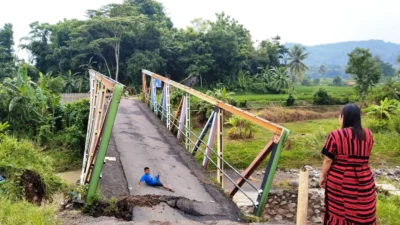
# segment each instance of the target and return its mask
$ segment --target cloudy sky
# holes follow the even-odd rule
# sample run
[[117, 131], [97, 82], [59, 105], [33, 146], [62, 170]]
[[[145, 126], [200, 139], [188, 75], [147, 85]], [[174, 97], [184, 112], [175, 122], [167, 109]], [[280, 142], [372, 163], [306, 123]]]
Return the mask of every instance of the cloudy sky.
[[[299, 0], [184, 0], [158, 0], [163, 3], [169, 16], [177, 27], [187, 27], [194, 18], [214, 19], [216, 12], [224, 12], [239, 20], [245, 27], [251, 31], [254, 41], [268, 38], [279, 34], [284, 42], [293, 42], [311, 45], [354, 40], [380, 39], [391, 42], [400, 43], [400, 0], [394, 0]], [[15, 39], [16, 43], [29, 32], [29, 23], [36, 21], [54, 23], [65, 18], [69, 19], [73, 18], [84, 19], [86, 9], [95, 9], [105, 4], [122, 2], [123, 0], [9, 0], [0, 2], [0, 27], [5, 23], [10, 23], [14, 24]], [[21, 57], [25, 54], [15, 47]]]

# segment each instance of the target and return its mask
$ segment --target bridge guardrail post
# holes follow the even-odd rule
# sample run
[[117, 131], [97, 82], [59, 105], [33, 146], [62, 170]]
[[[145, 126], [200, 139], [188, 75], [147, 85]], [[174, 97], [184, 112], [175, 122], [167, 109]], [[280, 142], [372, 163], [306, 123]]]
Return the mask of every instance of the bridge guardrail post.
[[223, 178], [223, 173], [220, 171], [223, 171], [223, 127], [223, 110], [220, 108], [218, 108], [217, 115], [217, 134], [218, 142], [217, 140], [218, 146], [218, 156], [217, 165], [219, 169], [218, 171], [217, 169], [217, 179], [223, 189], [224, 185]]
[[186, 105], [186, 116], [185, 125], [186, 127], [185, 131], [185, 135], [186, 139], [185, 140], [185, 144], [186, 150], [190, 151], [190, 95], [189, 93], [185, 93]]

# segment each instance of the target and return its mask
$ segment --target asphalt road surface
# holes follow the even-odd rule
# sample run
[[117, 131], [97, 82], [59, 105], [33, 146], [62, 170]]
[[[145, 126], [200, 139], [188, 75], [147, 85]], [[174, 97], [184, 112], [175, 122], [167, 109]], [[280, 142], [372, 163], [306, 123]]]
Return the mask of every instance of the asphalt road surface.
[[[225, 195], [221, 189], [211, 182], [207, 174], [194, 159], [189, 152], [187, 152], [173, 135], [150, 110], [146, 105], [138, 100], [132, 99], [121, 99], [113, 130], [113, 142], [111, 147], [115, 147], [116, 151], [118, 152], [122, 170], [125, 176], [130, 195], [164, 195], [181, 197], [200, 202], [200, 204], [186, 201], [188, 205], [176, 208], [172, 208], [168, 206], [160, 205], [151, 208], [137, 207], [133, 210], [133, 221], [144, 221], [148, 220], [169, 221], [173, 224], [184, 219], [189, 219], [194, 221], [223, 220], [240, 221], [239, 217], [240, 212], [236, 205], [229, 199]], [[149, 167], [153, 176], [159, 174], [161, 182], [173, 188], [176, 191], [173, 193], [159, 187], [150, 187], [143, 183], [138, 187], [137, 185], [140, 178], [143, 174], [144, 167]], [[108, 186], [112, 187], [112, 184], [107, 185], [107, 177], [113, 176], [118, 170], [113, 170], [111, 174], [107, 169], [102, 171], [105, 175], [101, 182], [102, 188]], [[201, 211], [202, 216], [195, 216], [196, 212], [192, 213], [182, 210], [183, 207], [192, 210]], [[113, 162], [107, 162], [110, 166], [104, 168], [112, 168]], [[109, 190], [108, 195], [112, 195], [113, 190]], [[118, 182], [116, 179], [111, 179], [113, 183]]]

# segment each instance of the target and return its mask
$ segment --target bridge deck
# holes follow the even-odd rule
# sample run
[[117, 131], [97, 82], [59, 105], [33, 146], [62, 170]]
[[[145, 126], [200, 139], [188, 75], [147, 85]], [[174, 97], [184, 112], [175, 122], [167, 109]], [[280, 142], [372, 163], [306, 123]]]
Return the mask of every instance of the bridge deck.
[[[141, 107], [143, 104], [137, 100], [127, 99], [122, 99], [119, 106], [117, 117], [115, 121], [113, 132], [114, 134], [116, 147], [120, 153], [121, 160], [130, 189], [130, 195], [140, 195], [149, 194], [182, 196], [187, 198], [205, 201], [210, 201], [214, 200], [207, 192], [204, 187], [197, 178], [184, 163], [174, 149], [181, 146], [173, 146], [174, 143], [170, 143], [165, 137], [164, 130], [153, 123], [161, 123], [158, 121], [152, 121], [149, 116], [150, 113], [148, 109]], [[150, 168], [152, 175], [160, 174], [160, 179], [163, 183], [173, 187], [176, 193], [171, 193], [161, 188], [148, 187], [143, 182], [138, 189], [137, 184], [140, 178], [143, 174], [143, 168], [147, 166]]]
[[[203, 170], [190, 154], [181, 146], [173, 135], [150, 110], [145, 104], [137, 100], [131, 99], [121, 99], [113, 130], [113, 141], [116, 149], [119, 153], [119, 156], [129, 189], [129, 195], [163, 195], [183, 197], [193, 200], [204, 202], [204, 207], [199, 205], [199, 208], [207, 208], [209, 212], [206, 211], [201, 220], [206, 219], [225, 219], [238, 221], [239, 217], [239, 211], [235, 204], [225, 196], [222, 190], [211, 182], [205, 170]], [[133, 217], [139, 220], [144, 220], [153, 218], [159, 221], [166, 221], [175, 222], [183, 216], [187, 219], [187, 215], [175, 209], [175, 213], [165, 212], [166, 208], [159, 205], [149, 210], [145, 208], [136, 207], [133, 212]], [[150, 187], [143, 183], [137, 188], [137, 184], [140, 178], [143, 174], [143, 168], [146, 166], [150, 168], [152, 175], [160, 174], [160, 178], [163, 183], [174, 188], [175, 192], [173, 193], [161, 188]], [[106, 182], [105, 178], [112, 176], [115, 172], [106, 171], [116, 162], [106, 162], [107, 166], [103, 169], [104, 179], [102, 183]], [[194, 217], [189, 216], [191, 220]]]

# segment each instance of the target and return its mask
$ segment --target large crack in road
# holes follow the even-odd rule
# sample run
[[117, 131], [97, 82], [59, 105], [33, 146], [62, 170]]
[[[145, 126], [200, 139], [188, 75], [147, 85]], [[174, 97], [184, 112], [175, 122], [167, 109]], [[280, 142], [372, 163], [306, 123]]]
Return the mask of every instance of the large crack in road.
[[215, 202], [200, 202], [195, 200], [191, 200], [184, 197], [169, 196], [161, 195], [163, 196], [155, 195], [145, 195], [143, 196], [127, 196], [118, 201], [117, 205], [119, 213], [125, 214], [124, 218], [131, 218], [134, 220], [133, 212], [135, 207], [148, 207], [150, 208], [164, 203], [172, 208], [180, 211], [187, 215], [199, 217], [201, 216], [222, 217], [227, 215], [219, 209], [219, 204]]

